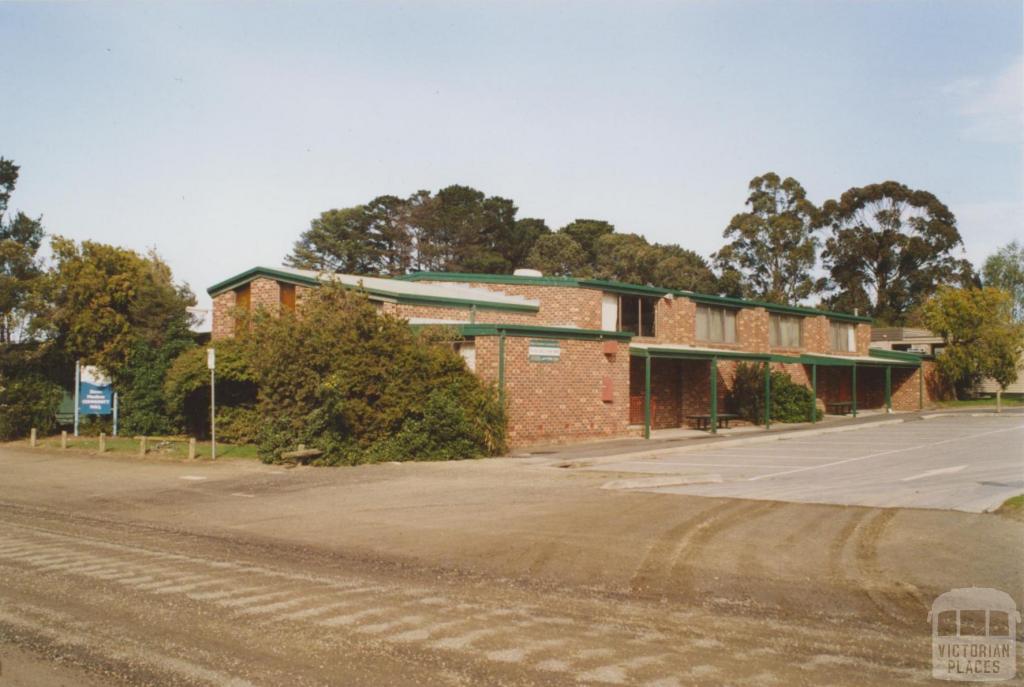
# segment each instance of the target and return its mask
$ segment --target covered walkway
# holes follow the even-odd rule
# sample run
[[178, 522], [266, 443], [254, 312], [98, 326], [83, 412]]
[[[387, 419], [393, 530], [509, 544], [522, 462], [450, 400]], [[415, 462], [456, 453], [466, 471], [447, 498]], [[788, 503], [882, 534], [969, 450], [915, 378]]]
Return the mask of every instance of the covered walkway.
[[669, 344], [634, 343], [630, 344], [630, 422], [643, 425], [643, 436], [649, 439], [653, 430], [685, 427], [688, 418], [707, 418], [710, 433], [718, 433], [720, 420], [734, 417], [722, 412], [723, 387], [718, 362], [749, 362], [762, 364], [765, 402], [761, 422], [766, 430], [771, 428], [771, 370], [779, 365], [797, 381], [802, 381], [787, 366], [797, 365], [813, 393], [812, 423], [817, 421], [817, 404], [819, 400], [845, 414], [847, 407], [854, 418], [858, 415], [858, 402], [861, 408], [881, 408], [891, 413], [894, 380], [901, 389], [917, 375], [917, 408], [923, 408], [924, 387], [920, 355], [871, 349], [870, 356], [845, 356], [821, 354], [805, 354], [789, 356]]

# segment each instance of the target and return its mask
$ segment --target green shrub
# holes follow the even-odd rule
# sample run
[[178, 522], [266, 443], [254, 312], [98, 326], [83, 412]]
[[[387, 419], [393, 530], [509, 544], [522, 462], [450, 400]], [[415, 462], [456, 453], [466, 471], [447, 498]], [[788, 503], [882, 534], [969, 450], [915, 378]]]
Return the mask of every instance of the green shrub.
[[475, 377], [450, 347], [438, 344], [430, 334], [414, 332], [404, 320], [380, 313], [363, 295], [329, 285], [320, 288], [306, 300], [300, 318], [288, 312], [276, 317], [258, 312], [242, 338], [258, 382], [258, 403], [262, 424], [259, 439], [261, 455], [268, 461], [278, 460], [280, 453], [301, 443], [325, 451], [321, 464], [351, 464], [382, 460], [449, 459], [493, 455], [504, 449], [504, 414], [495, 390]]
[[821, 420], [822, 414], [814, 400], [813, 392], [810, 388], [793, 382], [789, 375], [781, 372], [771, 372], [771, 415], [773, 422], [793, 423], [798, 422], [808, 422], [812, 420], [812, 407], [814, 410], [814, 419]]
[[[811, 410], [813, 406], [816, 419], [821, 419], [823, 414], [813, 402], [813, 391], [808, 387], [795, 383], [787, 373], [776, 371], [771, 371], [771, 418], [773, 422], [790, 423], [811, 421], [812, 417]], [[764, 363], [738, 363], [732, 387], [725, 400], [729, 408], [745, 419], [760, 425], [764, 420]]]
[[28, 436], [32, 427], [36, 427], [42, 436], [56, 429], [56, 413], [63, 394], [62, 387], [40, 374], [30, 372], [16, 377], [0, 375], [0, 439], [9, 440]]
[[[229, 339], [213, 343], [217, 357], [215, 373], [218, 439], [228, 443], [254, 443], [260, 432], [261, 420], [256, 409], [257, 391], [255, 375], [248, 361], [246, 349], [239, 341]], [[207, 366], [206, 347], [193, 346], [179, 355], [170, 365], [163, 383], [163, 397], [166, 409], [175, 423], [189, 435], [208, 438], [210, 433], [210, 372]]]
[[140, 434], [153, 435], [173, 434], [182, 429], [177, 417], [167, 411], [163, 387], [165, 379], [173, 360], [183, 351], [195, 346], [187, 332], [172, 331], [162, 344], [156, 346], [138, 337], [131, 347], [125, 363], [120, 369], [114, 381], [119, 397], [120, 430], [126, 435]]

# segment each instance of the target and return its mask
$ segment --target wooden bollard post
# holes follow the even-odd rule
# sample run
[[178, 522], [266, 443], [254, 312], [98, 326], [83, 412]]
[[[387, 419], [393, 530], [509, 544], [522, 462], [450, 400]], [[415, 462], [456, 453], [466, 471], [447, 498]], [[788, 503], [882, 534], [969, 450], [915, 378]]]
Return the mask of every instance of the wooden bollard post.
[[105, 433], [100, 432], [98, 440], [98, 449], [100, 453], [104, 453], [106, 449], [106, 438]]
[[147, 452], [147, 437], [143, 436], [140, 437], [139, 452], [139, 456], [145, 456]]
[[196, 460], [196, 440], [193, 436], [189, 439], [188, 450], [188, 460]]
[[35, 448], [37, 445], [37, 429], [33, 427], [30, 431], [30, 447]]
[[67, 447], [67, 432], [68, 431], [64, 430], [61, 433], [61, 449], [66, 449]]

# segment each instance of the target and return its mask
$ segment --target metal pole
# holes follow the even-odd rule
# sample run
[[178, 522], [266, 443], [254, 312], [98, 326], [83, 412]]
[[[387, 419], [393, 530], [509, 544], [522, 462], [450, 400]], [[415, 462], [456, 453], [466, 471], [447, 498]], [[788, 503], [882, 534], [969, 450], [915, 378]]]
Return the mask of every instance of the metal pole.
[[765, 372], [764, 376], [765, 380], [765, 400], [764, 419], [766, 429], [770, 429], [771, 419], [771, 372], [770, 363], [765, 363]]
[[211, 389], [211, 459], [216, 459], [216, 444], [215, 421], [215, 370], [211, 368], [210, 372], [211, 382], [210, 381]]
[[812, 398], [811, 419], [812, 423], [816, 423], [817, 399], [817, 365], [812, 363]]
[[644, 439], [650, 439], [651, 429], [651, 367], [652, 365], [649, 353], [645, 358], [645, 376], [644, 399]]
[[711, 432], [716, 435], [718, 426], [718, 410], [717, 387], [717, 379], [718, 375], [717, 368], [717, 357], [713, 357], [711, 361], [710, 378], [710, 401], [711, 401], [710, 416]]
[[74, 410], [74, 434], [77, 438], [79, 434], [79, 425], [80, 413], [79, 409], [80, 397], [80, 360], [76, 360], [75, 367]]
[[852, 415], [855, 419], [857, 415], [857, 367], [855, 362], [851, 367], [852, 373]]
[[118, 412], [118, 393], [114, 391], [113, 398], [113, 429], [112, 433], [114, 437], [118, 437], [118, 421], [119, 417]]

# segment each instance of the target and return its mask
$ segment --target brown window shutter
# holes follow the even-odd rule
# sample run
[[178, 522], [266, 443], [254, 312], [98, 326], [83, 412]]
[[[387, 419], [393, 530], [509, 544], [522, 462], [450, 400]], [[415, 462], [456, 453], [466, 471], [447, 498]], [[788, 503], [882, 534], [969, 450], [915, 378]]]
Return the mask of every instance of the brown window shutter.
[[279, 283], [280, 291], [280, 304], [282, 309], [293, 312], [295, 311], [296, 303], [296, 289], [295, 284]]

